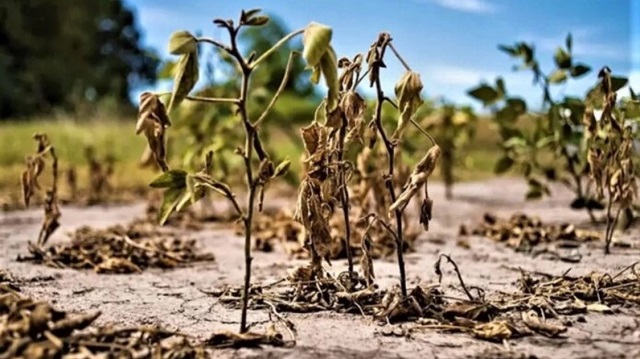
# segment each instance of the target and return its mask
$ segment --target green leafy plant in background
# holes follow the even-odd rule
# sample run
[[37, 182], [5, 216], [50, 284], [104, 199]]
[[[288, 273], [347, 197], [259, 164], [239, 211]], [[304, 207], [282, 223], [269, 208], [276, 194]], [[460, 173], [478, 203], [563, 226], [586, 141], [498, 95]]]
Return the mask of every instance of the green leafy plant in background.
[[[569, 33], [563, 47], [558, 47], [553, 56], [555, 68], [547, 73], [542, 70], [533, 46], [520, 41], [512, 46], [499, 45], [499, 49], [513, 58], [521, 60], [522, 64], [514, 69], [531, 71], [533, 78], [533, 84], [540, 87], [542, 94], [542, 113], [532, 113], [526, 102], [522, 98], [509, 94], [503, 78], [497, 78], [494, 85], [484, 83], [470, 90], [468, 94], [493, 110], [494, 118], [503, 141], [502, 145], [503, 155], [498, 161], [495, 167], [495, 173], [504, 173], [517, 166], [528, 182], [529, 188], [526, 194], [526, 199], [535, 199], [550, 194], [548, 182], [560, 182], [576, 195], [570, 206], [575, 209], [585, 209], [593, 222], [597, 222], [592, 210], [600, 210], [604, 208], [603, 204], [595, 198], [588, 179], [587, 144], [584, 134], [584, 126], [582, 122], [587, 104], [595, 99], [591, 90], [584, 100], [575, 97], [565, 96], [557, 98], [552, 95], [552, 89], [573, 79], [581, 78], [591, 71], [591, 67], [574, 59], [572, 37]], [[614, 75], [611, 79], [614, 92], [626, 85], [628, 79]]]
[[438, 143], [442, 150], [442, 155], [439, 164], [440, 173], [445, 185], [445, 195], [447, 199], [453, 198], [453, 185], [455, 181], [455, 169], [467, 166], [465, 151], [465, 146], [469, 144], [473, 139], [475, 135], [478, 118], [470, 107], [466, 106], [458, 106], [444, 102], [432, 112], [432, 113], [423, 119], [422, 124], [426, 130], [430, 132]]
[[[157, 94], [142, 93], [136, 132], [145, 134], [154, 158], [164, 173], [151, 183], [152, 188], [165, 188], [164, 196], [159, 215], [159, 223], [164, 223], [169, 215], [201, 199], [209, 192], [215, 192], [228, 199], [244, 226], [245, 272], [240, 329], [241, 334], [247, 331], [247, 313], [249, 293], [251, 282], [251, 244], [252, 226], [257, 199], [258, 210], [262, 209], [265, 188], [272, 180], [285, 174], [289, 166], [289, 161], [283, 161], [276, 165], [265, 150], [259, 135], [266, 119], [288, 82], [293, 60], [298, 52], [289, 52], [286, 69], [276, 92], [257, 118], [251, 116], [249, 110], [253, 93], [251, 77], [255, 70], [293, 38], [303, 33], [304, 29], [289, 33], [259, 55], [254, 51], [245, 57], [237, 44], [242, 29], [263, 26], [269, 22], [269, 17], [260, 14], [260, 9], [242, 11], [239, 21], [216, 19], [213, 23], [229, 33], [229, 45], [207, 37], [197, 37], [187, 31], [179, 31], [172, 34], [169, 45], [170, 53], [180, 56], [175, 72], [173, 91], [166, 107]], [[171, 170], [167, 164], [165, 144], [165, 131], [171, 124], [168, 114], [185, 101], [197, 102], [219, 107], [226, 106], [230, 107], [244, 130], [244, 146], [235, 148], [235, 153], [243, 160], [246, 178], [246, 206], [241, 206], [229, 185], [211, 174], [212, 152], [207, 154], [203, 170], [193, 173], [182, 170]], [[190, 95], [199, 78], [199, 67], [198, 48], [200, 44], [212, 45], [234, 60], [236, 67], [240, 73], [240, 87], [237, 97], [217, 97]]]

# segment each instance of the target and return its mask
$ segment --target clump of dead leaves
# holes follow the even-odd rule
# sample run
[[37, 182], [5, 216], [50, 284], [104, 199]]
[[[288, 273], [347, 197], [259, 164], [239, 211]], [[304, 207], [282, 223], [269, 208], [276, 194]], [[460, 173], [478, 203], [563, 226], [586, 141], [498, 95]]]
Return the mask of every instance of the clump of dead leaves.
[[[266, 286], [253, 286], [250, 292], [250, 308], [257, 310], [266, 309], [282, 318], [284, 312], [302, 313], [326, 311], [356, 314], [372, 318], [382, 325], [380, 334], [391, 336], [407, 336], [419, 331], [436, 330], [452, 333], [465, 333], [475, 338], [500, 343], [505, 340], [537, 335], [553, 338], [561, 337], [572, 324], [570, 316], [594, 312], [609, 314], [626, 307], [639, 307], [640, 280], [635, 263], [616, 275], [594, 273], [586, 276], [574, 277], [522, 272], [522, 277], [517, 281], [517, 291], [488, 293], [479, 288], [466, 285], [457, 265], [449, 256], [442, 255], [434, 267], [439, 279], [438, 283], [414, 287], [405, 298], [397, 286], [384, 291], [375, 284], [368, 284], [365, 277], [344, 272], [335, 277], [310, 265], [293, 269], [286, 278]], [[219, 298], [220, 302], [234, 308], [240, 306], [241, 290], [236, 288], [223, 288], [207, 293]], [[443, 272], [441, 268], [444, 258], [451, 263], [460, 285], [454, 290], [464, 293], [465, 297], [461, 297], [442, 284]]]
[[117, 225], [101, 230], [88, 227], [81, 227], [71, 234], [70, 242], [53, 245], [46, 247], [29, 244], [30, 257], [18, 259], [33, 261], [57, 268], [92, 269], [99, 273], [138, 273], [147, 268], [172, 268], [184, 266], [198, 262], [215, 260], [211, 253], [201, 253], [197, 247], [195, 240], [177, 237], [177, 234], [170, 231], [160, 230], [150, 224], [132, 222], [128, 225]]
[[207, 358], [204, 345], [196, 344], [185, 335], [156, 327], [115, 328], [111, 327], [89, 328], [100, 315], [100, 312], [86, 313], [73, 313], [61, 311], [54, 308], [47, 302], [37, 301], [22, 295], [15, 291], [0, 287], [0, 354], [0, 358], [18, 358], [97, 357], [114, 358], [118, 357], [139, 358]]
[[520, 213], [512, 215], [509, 219], [503, 219], [487, 212], [483, 217], [483, 221], [470, 231], [462, 224], [459, 232], [461, 236], [473, 235], [486, 237], [498, 242], [502, 243], [518, 252], [531, 253], [535, 255], [547, 253], [556, 255], [555, 257], [561, 260], [572, 262], [580, 261], [581, 256], [577, 255], [564, 256], [557, 254], [556, 249], [575, 249], [586, 243], [601, 241], [602, 237], [600, 233], [594, 231], [579, 229], [570, 223], [552, 224], [545, 224], [539, 218]]

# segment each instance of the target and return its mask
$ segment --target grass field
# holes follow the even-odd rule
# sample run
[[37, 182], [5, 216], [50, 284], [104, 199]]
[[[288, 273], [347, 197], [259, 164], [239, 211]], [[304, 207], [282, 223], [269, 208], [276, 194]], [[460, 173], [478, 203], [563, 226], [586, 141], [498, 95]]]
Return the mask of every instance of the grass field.
[[[111, 154], [116, 160], [115, 174], [111, 182], [116, 189], [128, 189], [145, 187], [156, 175], [153, 169], [139, 167], [139, 161], [146, 145], [146, 139], [142, 135], [136, 136], [134, 132], [135, 118], [117, 120], [108, 116], [99, 116], [80, 121], [69, 118], [46, 118], [23, 121], [0, 122], [0, 194], [19, 194], [19, 176], [24, 167], [25, 155], [35, 152], [36, 143], [31, 136], [38, 131], [48, 135], [58, 154], [62, 175], [73, 166], [78, 174], [79, 189], [86, 188], [86, 179], [88, 175], [88, 167], [84, 152], [85, 146], [93, 146], [99, 159]], [[481, 179], [492, 177], [492, 169], [499, 154], [498, 142], [499, 138], [490, 121], [481, 118], [478, 125], [477, 136], [467, 149], [468, 156], [464, 160], [467, 164], [466, 168], [457, 170], [456, 176], [463, 181]], [[295, 144], [290, 137], [278, 132], [264, 137], [280, 158], [287, 157], [292, 160], [292, 170], [297, 171], [300, 167], [298, 160], [301, 154], [301, 142]], [[179, 167], [179, 160], [175, 154], [181, 152], [179, 140], [176, 140], [169, 159], [174, 165]], [[61, 189], [65, 191], [63, 182]]]

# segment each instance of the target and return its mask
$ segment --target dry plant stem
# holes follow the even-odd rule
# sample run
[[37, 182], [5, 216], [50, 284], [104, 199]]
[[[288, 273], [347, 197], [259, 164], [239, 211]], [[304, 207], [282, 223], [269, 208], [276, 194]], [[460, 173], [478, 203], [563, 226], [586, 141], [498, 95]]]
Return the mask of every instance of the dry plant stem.
[[439, 282], [441, 282], [442, 278], [442, 273], [439, 267], [441, 258], [443, 257], [447, 259], [449, 263], [451, 263], [454, 268], [454, 270], [456, 273], [459, 281], [465, 293], [471, 301], [476, 301], [476, 299], [475, 299], [467, 288], [464, 282], [459, 269], [457, 265], [452, 259], [449, 255], [444, 254], [440, 254], [439, 257], [438, 261], [436, 263], [436, 269], [439, 275]]
[[345, 249], [348, 261], [348, 268], [350, 279], [354, 272], [353, 259], [350, 244], [351, 234], [351, 230], [349, 216], [349, 195], [345, 175], [345, 170], [343, 162], [344, 156], [344, 145], [348, 123], [346, 118], [343, 114], [342, 119], [342, 125], [339, 132], [338, 153], [340, 192], [341, 196], [340, 197], [344, 218], [345, 228]]
[[[385, 181], [391, 200], [393, 204], [397, 199], [393, 183], [394, 165], [394, 145], [388, 137], [382, 124], [382, 104], [386, 100], [381, 85], [379, 77], [375, 79], [377, 98], [375, 113], [375, 123], [378, 131], [382, 138], [387, 151], [388, 163], [388, 172], [386, 175]], [[396, 248], [400, 275], [401, 293], [405, 298], [407, 295], [405, 269], [403, 253], [404, 244], [403, 242], [402, 219], [402, 213], [399, 209], [395, 211], [396, 227]]]

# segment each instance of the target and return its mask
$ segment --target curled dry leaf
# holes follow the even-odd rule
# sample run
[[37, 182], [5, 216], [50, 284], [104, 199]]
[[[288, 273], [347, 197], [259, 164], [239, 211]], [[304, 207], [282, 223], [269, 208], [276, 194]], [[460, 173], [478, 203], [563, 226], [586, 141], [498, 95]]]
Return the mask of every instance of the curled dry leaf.
[[145, 92], [140, 95], [140, 103], [138, 113], [138, 119], [136, 127], [136, 134], [144, 133], [148, 141], [149, 147], [159, 167], [164, 171], [168, 171], [168, 165], [166, 161], [165, 136], [165, 129], [171, 125], [171, 123], [164, 105], [155, 94], [149, 92]]
[[421, 187], [426, 184], [429, 177], [433, 172], [440, 157], [442, 152], [439, 146], [434, 145], [420, 161], [416, 166], [410, 176], [409, 181], [404, 187], [403, 192], [399, 195], [397, 199], [389, 208], [389, 213], [390, 215], [397, 210], [403, 211], [408, 203], [418, 192]]
[[391, 138], [392, 140], [397, 141], [400, 139], [406, 127], [409, 123], [411, 118], [423, 103], [420, 94], [423, 88], [423, 86], [419, 74], [411, 71], [406, 71], [394, 88], [398, 103], [398, 108], [400, 112], [400, 116], [398, 120], [398, 125]]

